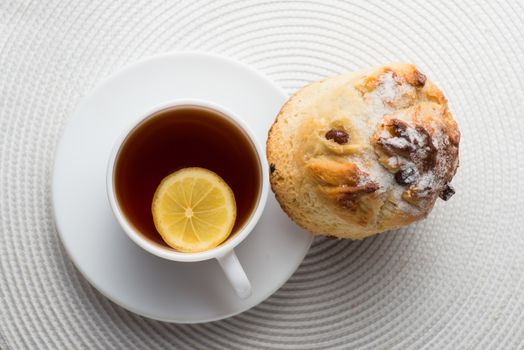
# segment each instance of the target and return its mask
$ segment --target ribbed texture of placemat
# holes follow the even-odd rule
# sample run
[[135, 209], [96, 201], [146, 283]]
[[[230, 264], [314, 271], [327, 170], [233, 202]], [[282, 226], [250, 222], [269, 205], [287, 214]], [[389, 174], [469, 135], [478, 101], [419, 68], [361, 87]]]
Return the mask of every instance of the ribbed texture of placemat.
[[[524, 3], [516, 1], [373, 1], [369, 2], [271, 1], [73, 1], [0, 1], [0, 348], [5, 349], [361, 349], [524, 349], [524, 73]], [[397, 60], [413, 61], [445, 90], [462, 131], [461, 167], [454, 182], [458, 194], [444, 205], [440, 203], [427, 220], [406, 229], [357, 242], [317, 239], [300, 268], [287, 284], [263, 304], [234, 318], [207, 324], [182, 326], [148, 320], [121, 309], [96, 292], [70, 263], [55, 233], [50, 194], [53, 154], [62, 129], [77, 104], [98, 82], [127, 64], [151, 55], [176, 50], [198, 50], [217, 53], [242, 61], [266, 74], [289, 93], [309, 82], [325, 76]]]

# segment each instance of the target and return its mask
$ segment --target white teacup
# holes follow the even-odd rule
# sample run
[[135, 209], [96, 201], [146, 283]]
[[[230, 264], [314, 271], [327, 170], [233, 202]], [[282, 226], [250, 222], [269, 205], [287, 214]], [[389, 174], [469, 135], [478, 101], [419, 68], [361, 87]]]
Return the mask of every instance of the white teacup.
[[[238, 245], [252, 232], [264, 209], [267, 198], [269, 186], [269, 176], [264, 151], [251, 130], [239, 116], [221, 106], [206, 101], [191, 99], [178, 100], [158, 106], [146, 113], [130, 126], [117, 140], [109, 159], [107, 174], [107, 193], [112, 210], [119, 223], [128, 236], [137, 244], [148, 252], [165, 259], [182, 262], [196, 262], [211, 259], [217, 259], [231, 285], [241, 298], [248, 298], [251, 294], [251, 284], [233, 249]], [[180, 252], [168, 247], [161, 246], [150, 241], [133, 226], [124, 215], [119, 205], [115, 191], [115, 164], [121, 148], [130, 132], [138, 125], [157, 112], [165, 109], [180, 106], [196, 106], [215, 110], [231, 119], [238, 127], [242, 129], [249, 138], [254, 146], [259, 161], [261, 172], [260, 188], [256, 205], [245, 225], [220, 245], [212, 249], [203, 252], [191, 253]]]

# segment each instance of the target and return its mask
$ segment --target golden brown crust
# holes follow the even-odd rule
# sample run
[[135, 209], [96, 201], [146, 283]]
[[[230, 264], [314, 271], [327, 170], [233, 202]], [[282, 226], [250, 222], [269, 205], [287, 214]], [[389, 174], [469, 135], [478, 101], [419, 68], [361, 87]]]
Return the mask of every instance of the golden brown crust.
[[337, 161], [329, 159], [315, 159], [307, 164], [307, 168], [318, 184], [316, 188], [319, 193], [329, 202], [337, 205], [345, 211], [354, 213], [358, 210], [357, 203], [362, 196], [373, 193], [379, 189], [379, 185], [369, 179], [369, 175], [358, 168], [357, 164], [341, 160]]
[[387, 66], [346, 74], [310, 84], [293, 95], [282, 108], [270, 130], [266, 146], [267, 155], [271, 170], [270, 180], [272, 188], [283, 210], [299, 225], [314, 233], [357, 239], [390, 229], [395, 229], [425, 217], [429, 212], [438, 196], [448, 198], [452, 190], [448, 186], [458, 166], [458, 147], [460, 136], [457, 125], [447, 107], [447, 101], [442, 92], [411, 64], [392, 64]]

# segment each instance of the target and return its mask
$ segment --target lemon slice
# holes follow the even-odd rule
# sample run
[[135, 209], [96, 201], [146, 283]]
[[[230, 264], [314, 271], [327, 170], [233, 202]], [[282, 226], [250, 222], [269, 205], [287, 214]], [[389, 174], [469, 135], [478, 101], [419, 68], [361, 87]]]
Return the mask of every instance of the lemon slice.
[[152, 212], [155, 226], [165, 242], [171, 247], [183, 252], [200, 252], [216, 247], [226, 239], [232, 231], [236, 217], [236, 204], [233, 192], [224, 180], [214, 172], [203, 168], [193, 167], [182, 169], [171, 174], [162, 180], [155, 193], [152, 203]]

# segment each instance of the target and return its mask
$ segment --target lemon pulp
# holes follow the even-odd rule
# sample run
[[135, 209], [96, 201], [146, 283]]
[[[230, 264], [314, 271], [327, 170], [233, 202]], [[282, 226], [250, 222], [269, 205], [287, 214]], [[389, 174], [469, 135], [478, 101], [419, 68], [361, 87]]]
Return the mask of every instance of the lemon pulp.
[[183, 252], [199, 252], [211, 249], [219, 245], [231, 234], [236, 218], [236, 204], [233, 192], [224, 180], [217, 174], [207, 169], [196, 167], [192, 167], [179, 170], [169, 175], [161, 181], [154, 195], [152, 203], [152, 213], [155, 227], [165, 242], [171, 247]]

